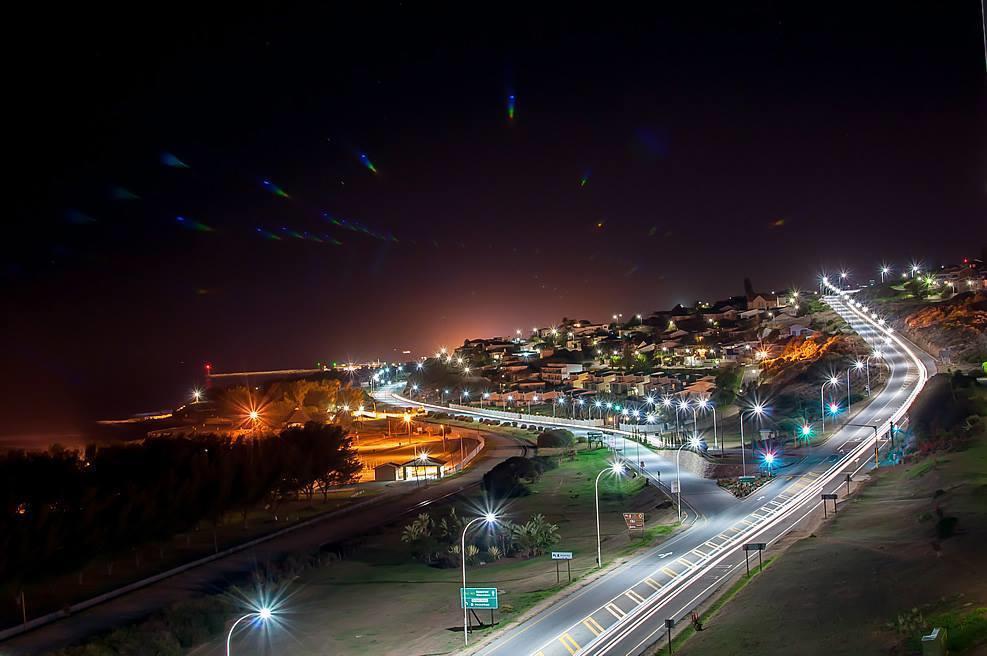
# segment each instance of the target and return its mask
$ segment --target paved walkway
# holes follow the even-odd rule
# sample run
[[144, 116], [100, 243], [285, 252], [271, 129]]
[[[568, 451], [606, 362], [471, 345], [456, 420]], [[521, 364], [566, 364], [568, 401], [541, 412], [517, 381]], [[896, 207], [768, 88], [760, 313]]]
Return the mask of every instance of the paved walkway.
[[427, 488], [416, 488], [414, 482], [396, 484], [372, 503], [349, 512], [345, 510], [322, 521], [270, 540], [256, 546], [207, 563], [0, 643], [0, 656], [23, 656], [34, 655], [80, 641], [92, 634], [119, 627], [138, 620], [173, 603], [199, 594], [221, 591], [231, 582], [252, 571], [258, 563], [275, 561], [293, 553], [309, 554], [324, 544], [338, 542], [365, 532], [379, 525], [419, 511], [423, 507], [439, 499], [456, 494], [479, 483], [484, 473], [506, 458], [519, 454], [522, 450], [517, 441], [499, 434], [481, 431], [486, 440], [487, 449], [463, 474], [430, 484]]

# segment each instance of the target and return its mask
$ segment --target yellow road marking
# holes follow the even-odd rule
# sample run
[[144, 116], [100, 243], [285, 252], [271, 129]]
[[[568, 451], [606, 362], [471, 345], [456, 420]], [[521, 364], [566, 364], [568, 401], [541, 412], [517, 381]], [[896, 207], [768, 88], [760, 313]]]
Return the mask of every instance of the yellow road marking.
[[545, 656], [543, 651], [540, 651], [533, 655], [534, 656]]
[[650, 577], [644, 578], [644, 583], [645, 583], [654, 589], [659, 590], [662, 586], [655, 581]]
[[558, 639], [569, 652], [569, 653], [574, 655], [581, 647], [567, 632], [560, 637]]
[[625, 596], [629, 597], [629, 598], [638, 603], [642, 602], [646, 599], [631, 589], [625, 592]]
[[583, 623], [594, 635], [598, 635], [604, 631], [604, 628], [591, 616], [584, 619]]
[[660, 571], [661, 571], [668, 576], [672, 578], [678, 577], [678, 573], [666, 566], [667, 567], [662, 567]]
[[627, 614], [624, 611], [614, 604], [612, 603], [608, 603], [603, 607], [607, 610], [612, 614], [618, 619]]

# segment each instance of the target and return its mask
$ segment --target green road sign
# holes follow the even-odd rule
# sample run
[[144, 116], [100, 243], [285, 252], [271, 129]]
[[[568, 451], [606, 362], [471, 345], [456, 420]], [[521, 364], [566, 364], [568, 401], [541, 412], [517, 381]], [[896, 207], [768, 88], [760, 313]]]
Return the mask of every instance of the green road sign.
[[461, 588], [461, 607], [473, 609], [499, 609], [498, 594], [498, 590], [495, 586], [491, 588]]

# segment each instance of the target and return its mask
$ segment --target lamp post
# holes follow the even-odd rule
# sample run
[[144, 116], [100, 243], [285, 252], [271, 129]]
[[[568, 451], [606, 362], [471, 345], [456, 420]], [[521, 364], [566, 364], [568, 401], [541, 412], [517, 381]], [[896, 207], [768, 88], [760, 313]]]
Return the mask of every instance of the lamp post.
[[839, 384], [839, 380], [835, 376], [831, 376], [828, 380], [823, 383], [820, 388], [820, 398], [821, 420], [822, 423], [821, 428], [821, 436], [825, 434], [825, 419], [826, 409], [824, 397], [824, 391], [826, 386], [835, 386]]
[[498, 517], [493, 513], [489, 512], [484, 515], [475, 518], [466, 524], [463, 530], [461, 540], [461, 549], [460, 553], [462, 564], [462, 579], [461, 602], [463, 606], [464, 614], [464, 645], [468, 645], [468, 610], [466, 606], [466, 562], [465, 541], [466, 533], [473, 524], [479, 521], [484, 521], [489, 524], [495, 523]]
[[237, 625], [244, 620], [251, 618], [255, 618], [263, 622], [265, 622], [271, 618], [273, 614], [270, 608], [265, 607], [256, 611], [248, 613], [239, 618], [234, 622], [229, 631], [226, 643], [226, 652], [227, 656], [230, 656], [231, 652], [231, 639], [234, 631]]
[[679, 418], [679, 411], [684, 411], [689, 408], [689, 404], [687, 400], [683, 399], [677, 404], [676, 409], [676, 430], [678, 438], [681, 442], [682, 438], [680, 425]]
[[680, 469], [680, 455], [681, 449], [687, 446], [698, 450], [701, 441], [695, 436], [687, 442], [678, 447], [676, 455], [676, 476], [677, 498], [677, 513], [678, 519], [681, 523], [682, 518], [681, 507], [681, 500], [682, 494], [681, 490]]
[[[740, 418], [741, 447], [742, 459], [742, 467], [743, 475], [746, 476], [746, 463], [745, 448], [744, 425], [744, 411], [740, 411]], [[759, 417], [764, 413], [765, 409], [763, 405], [758, 402], [748, 413]]]
[[712, 411], [713, 419], [713, 426], [714, 448], [719, 444], [721, 447], [721, 455], [722, 453], [722, 445], [717, 440], [717, 425], [715, 405], [707, 398], [704, 398], [697, 401], [699, 407], [704, 410], [710, 409]]
[[599, 481], [602, 475], [608, 472], [618, 476], [624, 473], [624, 464], [616, 460], [611, 466], [600, 471], [597, 476], [594, 484], [595, 494], [596, 525], [598, 542], [597, 557], [598, 567], [602, 568], [602, 545], [600, 525], [599, 504]]
[[864, 368], [865, 366], [863, 362], [858, 360], [852, 366], [847, 369], [847, 396], [848, 414], [851, 406], [851, 388], [850, 375], [851, 371], [856, 370], [858, 371]]

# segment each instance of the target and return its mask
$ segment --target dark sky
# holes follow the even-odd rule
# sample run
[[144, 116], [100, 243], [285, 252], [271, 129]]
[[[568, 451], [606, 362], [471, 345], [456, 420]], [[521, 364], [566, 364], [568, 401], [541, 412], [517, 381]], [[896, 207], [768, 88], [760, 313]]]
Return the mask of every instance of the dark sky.
[[[746, 275], [761, 289], [812, 284], [813, 274], [843, 266], [866, 278], [883, 259], [900, 266], [913, 257], [930, 264], [979, 253], [987, 238], [987, 109], [979, 2], [941, 3], [754, 3], [750, 8], [624, 5], [357, 3], [365, 9], [292, 9], [249, 16], [242, 8], [203, 13], [202, 6], [58, 11], [11, 17], [6, 44], [6, 211], [2, 269], [5, 312], [0, 404], [7, 431], [73, 428], [89, 417], [170, 406], [188, 392], [208, 360], [219, 370], [310, 365], [326, 359], [392, 358], [403, 348], [418, 355], [472, 336], [490, 336], [570, 317], [602, 318], [739, 293]], [[328, 222], [324, 214], [364, 227], [355, 231]], [[163, 165], [162, 153], [171, 153], [189, 168]], [[507, 118], [510, 94], [516, 95], [516, 117]], [[285, 190], [290, 199], [273, 194], [264, 179]], [[359, 161], [363, 153], [375, 164], [376, 175]]]

